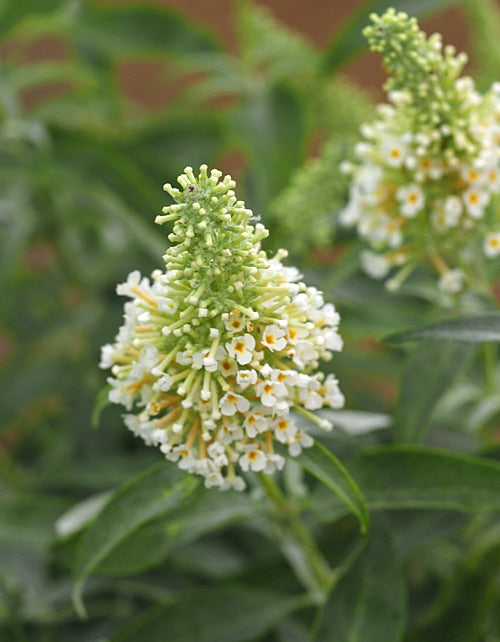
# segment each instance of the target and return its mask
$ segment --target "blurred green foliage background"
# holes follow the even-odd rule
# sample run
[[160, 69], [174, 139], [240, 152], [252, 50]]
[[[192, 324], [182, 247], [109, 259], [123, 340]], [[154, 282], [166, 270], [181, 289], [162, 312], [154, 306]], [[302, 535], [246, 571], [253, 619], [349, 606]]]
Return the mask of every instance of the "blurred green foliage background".
[[[351, 17], [322, 50], [249, 2], [234, 2], [237, 51], [229, 50], [215, 35], [171, 10], [143, 2], [111, 4], [73, 0], [4, 0], [0, 5], [0, 532], [0, 639], [56, 642], [110, 640], [195, 640], [174, 626], [197, 609], [203, 622], [196, 640], [307, 640], [304, 620], [286, 615], [301, 606], [282, 597], [293, 580], [264, 535], [262, 507], [240, 497], [206, 494], [186, 523], [173, 521], [184, 535], [166, 546], [166, 520], [142, 528], [140, 536], [99, 569], [104, 576], [87, 584], [88, 620], [79, 620], [70, 601], [72, 579], [83, 529], [109, 491], [162, 459], [127, 434], [116, 408], [106, 408], [98, 422], [96, 409], [105, 377], [98, 369], [99, 347], [113, 338], [123, 313], [114, 288], [134, 268], [146, 273], [160, 266], [167, 235], [152, 222], [166, 200], [160, 186], [174, 179], [186, 164], [233, 167], [240, 181], [240, 195], [271, 230], [268, 250], [284, 245], [291, 251], [291, 260], [339, 307], [347, 347], [334, 364], [350, 408], [363, 410], [379, 430], [361, 436], [337, 431], [327, 442], [339, 456], [351, 455], [363, 446], [387, 441], [388, 414], [395, 405], [405, 352], [377, 343], [382, 336], [437, 317], [430, 303], [408, 296], [394, 297], [358, 273], [358, 242], [335, 226], [335, 215], [346, 200], [347, 186], [337, 164], [351, 155], [360, 124], [372, 114], [373, 103], [366, 92], [341, 76], [346, 63], [364, 49], [361, 31], [371, 10], [383, 10], [388, 3], [371, 1]], [[483, 516], [460, 531], [465, 519], [460, 513], [394, 513], [395, 546], [406, 561], [406, 579], [410, 585], [409, 640], [500, 641], [498, 525]], [[476, 46], [473, 63], [482, 87], [494, 80], [500, 66], [499, 19], [494, 2], [392, 2], [414, 14], [460, 4]], [[477, 418], [450, 399], [442, 412], [460, 420], [435, 433], [436, 444], [467, 453], [498, 449], [499, 396], [495, 393], [482, 408], [482, 434], [469, 429]], [[158, 80], [169, 87], [170, 98], [162, 108], [151, 111], [125, 94], [120, 75], [124, 65], [146, 62], [158, 65]], [[328, 553], [339, 565], [357, 540], [355, 521], [347, 518], [335, 530], [327, 509], [322, 536]], [[259, 625], [215, 636], [209, 613], [220, 613], [221, 603], [237, 620], [250, 612]], [[217, 587], [212, 606], [194, 592], [186, 601], [171, 602], [178, 590], [192, 591], [200, 586]], [[360, 641], [403, 639], [402, 614], [396, 613], [395, 634], [373, 632]], [[143, 629], [142, 612], [166, 604], [157, 629]], [[176, 472], [161, 470], [151, 492], [177, 482]], [[326, 501], [319, 490], [309, 507], [320, 516]], [[380, 564], [391, 555], [389, 547], [374, 543]], [[79, 514], [58, 522], [76, 503], [85, 500]], [[329, 637], [323, 624], [317, 639], [342, 641], [348, 637]], [[402, 591], [401, 580], [387, 575], [393, 592]], [[42, 42], [54, 53], [47, 58], [36, 55]], [[293, 466], [287, 481], [300, 497]], [[472, 610], [459, 611], [462, 601], [473, 599]], [[346, 585], [340, 604], [357, 588]], [[467, 542], [469, 566], [460, 565]], [[469, 383], [464, 389], [474, 401], [475, 387]], [[135, 630], [124, 625], [138, 615]], [[164, 622], [172, 622], [172, 632], [165, 634]], [[232, 582], [245, 587], [235, 593]], [[156, 622], [154, 610], [146, 622]]]

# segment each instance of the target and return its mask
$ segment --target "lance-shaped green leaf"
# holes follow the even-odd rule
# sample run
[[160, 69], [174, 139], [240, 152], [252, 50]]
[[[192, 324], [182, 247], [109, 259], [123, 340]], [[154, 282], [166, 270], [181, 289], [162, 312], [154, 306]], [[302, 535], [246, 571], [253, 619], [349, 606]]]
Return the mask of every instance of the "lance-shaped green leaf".
[[87, 47], [112, 56], [136, 55], [141, 57], [148, 56], [164, 57], [171, 56], [181, 56], [213, 52], [219, 49], [214, 37], [209, 33], [186, 20], [174, 10], [158, 6], [145, 6], [142, 2], [125, 6], [101, 6], [85, 3], [81, 8], [74, 26], [76, 39]]
[[349, 468], [358, 481], [370, 508], [421, 508], [457, 510], [467, 512], [476, 512], [500, 509], [500, 463], [474, 456], [454, 453], [438, 449], [409, 445], [407, 446], [389, 446], [368, 451], [362, 453], [349, 462]]
[[405, 619], [405, 606], [404, 585], [395, 549], [389, 533], [378, 523], [377, 528], [373, 528], [366, 548], [349, 571], [336, 586], [323, 610], [320, 626], [314, 638], [318, 642], [399, 642], [402, 638]]
[[212, 532], [221, 530], [229, 524], [258, 518], [258, 507], [247, 495], [236, 491], [220, 492], [209, 490], [198, 493], [195, 500], [174, 515], [167, 515], [146, 524], [122, 541], [98, 567], [95, 572], [108, 574], [137, 572], [157, 564], [167, 557], [171, 552]]
[[500, 570], [500, 524], [496, 523], [489, 527], [484, 523], [480, 533], [476, 533], [473, 545], [462, 559], [455, 575], [455, 581], [450, 584], [439, 603], [438, 608], [432, 610], [428, 617], [421, 618], [407, 642], [417, 642], [421, 640], [428, 642], [440, 642], [447, 639], [457, 642], [467, 642], [484, 639], [484, 633], [493, 624], [490, 620], [498, 619], [499, 611], [498, 574]]
[[111, 495], [84, 536], [74, 571], [74, 585], [73, 600], [80, 615], [85, 613], [81, 597], [83, 585], [86, 579], [111, 552], [124, 540], [141, 526], [154, 518], [170, 513], [181, 507], [200, 484], [194, 477], [180, 475], [175, 468], [162, 463], [152, 467], [121, 486]]
[[62, 61], [49, 61], [33, 62], [28, 65], [23, 65], [8, 71], [7, 80], [16, 91], [20, 91], [28, 89], [34, 86], [39, 86], [47, 83], [68, 82], [75, 87], [92, 87], [94, 80], [90, 71], [78, 62], [67, 60]]
[[[155, 185], [146, 171], [142, 170], [135, 161], [126, 147], [127, 141], [118, 143], [117, 139], [111, 136], [107, 138], [92, 131], [80, 131], [76, 132], [66, 127], [55, 126], [52, 130], [52, 140], [57, 161], [62, 173], [68, 174], [68, 180], [75, 180], [74, 176], [77, 172], [80, 178], [85, 177], [87, 183], [114, 187], [115, 193], [111, 192], [116, 200], [121, 203], [125, 200], [124, 206], [139, 212], [145, 207], [158, 208], [161, 201], [156, 194]], [[126, 199], [119, 199], [123, 194]]]
[[304, 159], [305, 141], [307, 133], [307, 124], [304, 118], [302, 106], [296, 94], [284, 84], [277, 84], [248, 94], [235, 111], [232, 118], [233, 136], [235, 140], [244, 150], [252, 161], [247, 178], [249, 188], [252, 192], [256, 210], [265, 209], [273, 197], [286, 186], [293, 171], [299, 167]]
[[472, 353], [472, 347], [454, 342], [439, 343], [435, 342], [427, 342], [418, 345], [410, 359], [403, 374], [394, 419], [397, 441], [405, 443], [418, 443], [423, 439], [430, 425], [437, 402], [453, 383], [467, 363]]
[[286, 596], [255, 588], [251, 589], [236, 586], [221, 588], [209, 588], [180, 594], [172, 603], [165, 605], [158, 605], [126, 625], [119, 633], [111, 638], [111, 642], [164, 642], [168, 639], [178, 642], [241, 642], [262, 639], [263, 635], [285, 618], [290, 613], [309, 604], [309, 599], [302, 596]]
[[358, 486], [343, 464], [323, 446], [316, 442], [312, 448], [303, 451], [298, 460], [301, 465], [330, 489], [359, 519], [362, 533], [367, 533], [369, 525], [369, 514], [365, 499]]
[[400, 11], [405, 11], [410, 15], [417, 17], [443, 9], [450, 5], [455, 4], [457, 0], [394, 0], [389, 4], [384, 0], [371, 0], [370, 2], [364, 3], [359, 10], [355, 12], [333, 39], [325, 54], [322, 66], [325, 72], [330, 72], [340, 67], [362, 51], [366, 46], [366, 42], [362, 34], [363, 29], [369, 22], [370, 13], [383, 13], [389, 5]]
[[13, 1], [5, 0], [0, 4], [0, 37], [5, 37], [10, 31], [23, 25], [24, 21], [29, 21], [32, 25], [38, 22], [46, 22], [48, 25], [53, 19], [53, 15], [57, 10], [61, 12], [71, 3], [58, 0], [39, 0], [35, 3], [24, 0]]
[[[400, 445], [367, 449], [348, 461], [349, 471], [357, 481], [370, 510], [384, 509], [388, 510], [413, 509], [448, 510], [472, 513], [500, 510], [500, 463], [474, 456], [455, 453], [439, 449], [412, 445]], [[324, 492], [316, 493], [312, 508], [323, 521], [333, 521], [348, 513], [346, 506], [338, 498], [326, 497]]]
[[401, 332], [390, 335], [383, 340], [388, 343], [399, 343], [432, 339], [437, 340], [461, 342], [477, 344], [488, 342], [500, 342], [500, 313], [493, 312], [485, 314], [460, 317], [450, 319], [405, 332]]

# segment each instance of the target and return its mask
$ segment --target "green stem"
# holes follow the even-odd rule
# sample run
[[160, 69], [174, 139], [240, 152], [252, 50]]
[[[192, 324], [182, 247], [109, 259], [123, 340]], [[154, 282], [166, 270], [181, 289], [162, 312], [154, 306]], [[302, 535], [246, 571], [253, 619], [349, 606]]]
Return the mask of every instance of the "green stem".
[[484, 367], [485, 389], [486, 393], [493, 393], [497, 388], [496, 366], [497, 364], [497, 354], [496, 345], [491, 343], [487, 343], [482, 345]]
[[[305, 584], [316, 602], [323, 603], [327, 597], [332, 587], [334, 579], [334, 574], [315, 542], [301, 520], [296, 509], [289, 501], [274, 481], [271, 476], [264, 473], [258, 473], [259, 480], [267, 495], [277, 509], [286, 527], [286, 531], [282, 535], [281, 540], [282, 548], [289, 561], [300, 580]], [[290, 535], [292, 538], [295, 551], [300, 550], [300, 560], [292, 551], [290, 547]]]

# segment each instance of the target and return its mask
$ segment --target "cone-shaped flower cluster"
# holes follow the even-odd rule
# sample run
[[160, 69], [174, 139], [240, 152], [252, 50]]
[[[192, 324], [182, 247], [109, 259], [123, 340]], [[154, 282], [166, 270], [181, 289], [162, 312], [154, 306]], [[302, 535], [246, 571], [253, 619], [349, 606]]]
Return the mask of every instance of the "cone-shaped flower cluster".
[[358, 232], [372, 246], [362, 254], [362, 262], [366, 272], [377, 278], [385, 278], [394, 266], [400, 269], [387, 283], [388, 287], [396, 288], [417, 265], [427, 260], [437, 269], [441, 291], [458, 292], [463, 288], [479, 253], [491, 258], [500, 254], [500, 214], [491, 201], [500, 190], [500, 84], [495, 85], [484, 96], [477, 92], [471, 78], [459, 77], [466, 60], [465, 54], [456, 55], [453, 46], [443, 48], [439, 34], [426, 38], [415, 20], [390, 8], [382, 17], [372, 16], [372, 23], [364, 32], [372, 49], [381, 54], [390, 77], [386, 84], [390, 104], [379, 106], [377, 120], [361, 129], [365, 140], [355, 149], [360, 163], [343, 166], [352, 177], [349, 203], [340, 216], [344, 224], [356, 224]]
[[282, 467], [285, 459], [273, 450], [275, 441], [285, 445], [292, 456], [298, 455], [303, 447], [312, 446], [312, 438], [295, 424], [292, 409], [329, 429], [328, 422], [316, 418], [313, 412], [323, 406], [340, 407], [344, 402], [335, 376], [317, 373], [318, 359], [330, 359], [332, 351], [341, 350], [342, 342], [337, 330], [339, 318], [333, 304], [325, 304], [319, 290], [302, 284], [298, 271], [281, 264], [285, 251], [270, 259], [259, 245], [268, 232], [262, 224], [251, 225], [252, 212], [233, 195], [234, 182], [228, 175], [220, 181], [221, 173], [202, 166], [197, 178], [190, 167], [177, 179], [182, 189], [164, 186], [176, 203], [164, 208], [156, 223], [173, 223], [169, 246], [164, 257], [166, 271], [154, 270], [150, 280], [133, 271], [116, 292], [131, 298], [125, 305], [125, 321], [112, 345], [103, 346], [100, 366], [112, 371], [110, 401], [124, 405], [129, 413], [124, 416], [127, 426], [149, 445], [157, 445], [169, 460], [176, 461], [181, 469], [204, 476], [206, 486], [243, 489], [245, 484], [239, 470], [271, 472]]

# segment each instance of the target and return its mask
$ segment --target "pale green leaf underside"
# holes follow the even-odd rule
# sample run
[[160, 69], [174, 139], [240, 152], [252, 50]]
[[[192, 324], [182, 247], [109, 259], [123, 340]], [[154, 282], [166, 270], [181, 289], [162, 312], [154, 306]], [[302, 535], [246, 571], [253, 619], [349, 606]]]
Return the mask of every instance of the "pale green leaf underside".
[[86, 579], [117, 546], [142, 525], [155, 518], [173, 511], [180, 507], [199, 485], [199, 480], [190, 476], [184, 476], [171, 466], [166, 466], [163, 462], [152, 467], [121, 486], [109, 498], [84, 536], [74, 572], [74, 590], [73, 597], [76, 608], [81, 614], [85, 613], [81, 597], [82, 588]]

